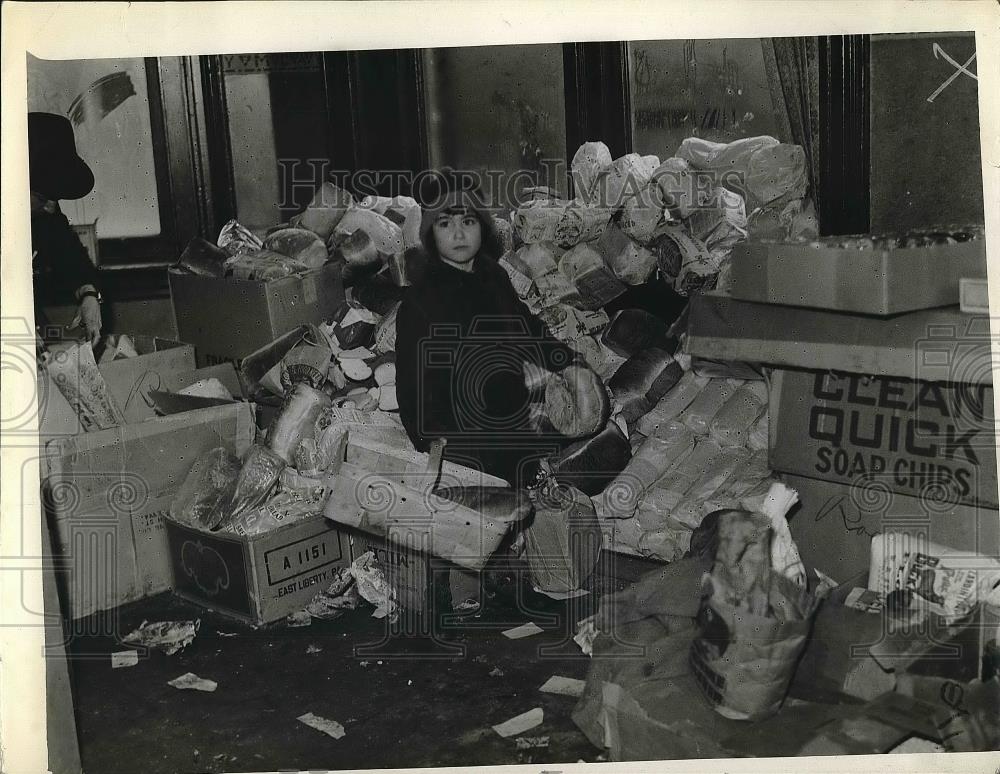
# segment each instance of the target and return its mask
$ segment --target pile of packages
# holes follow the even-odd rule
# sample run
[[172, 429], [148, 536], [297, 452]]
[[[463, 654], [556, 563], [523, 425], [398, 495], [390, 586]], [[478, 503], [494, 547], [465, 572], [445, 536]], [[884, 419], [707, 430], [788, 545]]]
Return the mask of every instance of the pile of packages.
[[[727, 285], [732, 247], [748, 238], [815, 239], [816, 219], [808, 199], [805, 159], [802, 148], [761, 136], [724, 145], [695, 138], [685, 139], [675, 156], [662, 162], [657, 157], [629, 154], [614, 161], [603, 142], [581, 145], [572, 162], [578, 198], [564, 202], [545, 189], [534, 189], [532, 199], [512, 214], [514, 244], [501, 261], [520, 297], [557, 338], [567, 343], [605, 383], [611, 406], [610, 422], [568, 448], [552, 463], [558, 477], [593, 496], [610, 542], [618, 550], [672, 560], [686, 551], [692, 531], [711, 510], [757, 500], [768, 489], [766, 387], [760, 374], [744, 367], [693, 362], [679, 349], [683, 335], [646, 309], [623, 309], [611, 317], [602, 308], [632, 287], [656, 277], [683, 297]], [[560, 428], [555, 418], [568, 403], [579, 413], [578, 401], [552, 401], [552, 375], [549, 388], [534, 412]]]
[[839, 586], [820, 573], [810, 584], [792, 543], [782, 538], [781, 508], [768, 513], [783, 485], [776, 483], [771, 500], [757, 514], [735, 509], [717, 512], [697, 529], [689, 556], [649, 573], [623, 591], [603, 596], [596, 614], [583, 622], [576, 640], [593, 659], [573, 720], [596, 746], [608, 749], [612, 761], [717, 757], [752, 754], [772, 756], [849, 754], [918, 751], [994, 751], [1000, 738], [1000, 681], [979, 644], [986, 608], [1000, 599], [1000, 562], [983, 558], [964, 566], [961, 553], [894, 532], [874, 539], [868, 588]]
[[215, 245], [203, 239], [193, 239], [178, 261], [178, 269], [205, 276], [266, 281], [319, 268], [328, 263], [343, 263], [345, 283], [387, 269], [392, 262], [394, 277], [400, 275], [406, 252], [418, 247], [421, 210], [416, 201], [408, 196], [392, 198], [369, 196], [358, 201], [349, 193], [328, 182], [322, 185], [304, 211], [289, 221], [271, 228], [261, 237], [233, 220], [223, 228]]
[[[604, 143], [584, 143], [573, 159], [577, 198], [566, 202], [547, 189], [532, 189], [530, 200], [496, 224], [506, 251], [500, 262], [526, 305], [588, 365], [553, 374], [527, 375], [542, 384], [533, 413], [539, 424], [574, 442], [551, 462], [558, 478], [591, 496], [607, 537], [616, 548], [670, 560], [685, 551], [692, 530], [706, 513], [767, 491], [765, 387], [758, 374], [743, 368], [706, 371], [677, 350], [683, 337], [648, 310], [625, 309], [610, 317], [602, 308], [628, 289], [657, 277], [684, 297], [723, 284], [732, 247], [754, 233], [781, 237], [814, 236], [815, 224], [806, 195], [805, 159], [801, 148], [759, 136], [725, 145], [689, 138], [668, 160], [630, 154], [614, 161]], [[342, 264], [348, 300], [322, 325], [302, 327], [252, 382], [285, 402], [264, 439], [243, 461], [227, 516], [196, 517], [211, 528], [249, 529], [243, 521], [264, 525], [276, 518], [259, 512], [271, 496], [286, 495], [275, 507], [291, 515], [312, 506], [310, 497], [280, 481], [292, 472], [320, 473], [329, 447], [323, 435], [332, 413], [346, 411], [395, 429], [399, 445], [410, 447], [395, 416], [395, 319], [402, 293], [423, 267], [419, 244], [420, 206], [408, 197], [356, 199], [325, 182], [304, 212], [259, 238], [234, 221], [225, 226], [216, 245], [193, 241], [178, 264], [186, 270], [224, 277], [267, 279], [333, 262]], [[233, 459], [205, 463], [217, 479], [232, 479]], [[199, 497], [222, 489], [198, 485]]]

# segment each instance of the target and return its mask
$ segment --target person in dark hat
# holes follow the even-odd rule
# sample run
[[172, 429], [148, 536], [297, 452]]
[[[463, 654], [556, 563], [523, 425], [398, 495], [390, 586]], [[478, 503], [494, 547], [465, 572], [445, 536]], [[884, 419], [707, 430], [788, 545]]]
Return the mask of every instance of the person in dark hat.
[[94, 344], [99, 337], [102, 325], [101, 298], [97, 285], [97, 271], [86, 250], [59, 207], [58, 200], [81, 199], [94, 188], [94, 176], [86, 162], [77, 154], [72, 126], [67, 118], [55, 114], [31, 112], [28, 117], [29, 168], [33, 283], [36, 326], [46, 326], [45, 305], [78, 304], [78, 311], [69, 328], [83, 327], [86, 337]]
[[[415, 448], [427, 452], [435, 439], [446, 439], [445, 459], [501, 477], [517, 488], [534, 486], [541, 476], [538, 460], [558, 448], [554, 439], [541, 437], [529, 424], [531, 398], [524, 378], [524, 361], [557, 372], [577, 359], [574, 352], [553, 337], [518, 297], [505, 270], [498, 263], [502, 250], [491, 215], [485, 210], [477, 186], [445, 172], [440, 189], [423, 197], [425, 205], [420, 234], [428, 259], [422, 275], [406, 292], [397, 315], [396, 388], [401, 420]], [[478, 575], [453, 569], [451, 575], [452, 609], [461, 614], [474, 614], [480, 607]]]

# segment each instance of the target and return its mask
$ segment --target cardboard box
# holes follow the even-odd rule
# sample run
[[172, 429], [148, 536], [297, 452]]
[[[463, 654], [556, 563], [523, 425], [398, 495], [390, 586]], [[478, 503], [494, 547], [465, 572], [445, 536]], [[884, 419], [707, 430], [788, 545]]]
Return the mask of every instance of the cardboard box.
[[[192, 371], [195, 367], [194, 346], [177, 341], [144, 335], [128, 334], [139, 354], [137, 357], [119, 359], [98, 364], [113, 398], [130, 424], [143, 421], [156, 416], [149, 394], [151, 390], [173, 389], [179, 373]], [[39, 377], [39, 433], [43, 436], [65, 436], [83, 432], [78, 419], [52, 379], [45, 375]], [[52, 347], [58, 351], [58, 344]]]
[[922, 536], [935, 543], [988, 556], [1000, 556], [1000, 513], [996, 509], [960, 504], [947, 505], [874, 488], [859, 487], [785, 474], [782, 479], [799, 494], [799, 502], [789, 514], [789, 527], [805, 563], [842, 582], [856, 573], [868, 571], [872, 536], [889, 531]]
[[959, 280], [963, 277], [986, 277], [985, 239], [959, 243], [908, 248], [864, 249], [812, 246], [808, 243], [772, 243], [750, 242], [735, 246], [732, 253], [732, 297], [743, 300], [886, 316], [905, 312], [959, 304]]
[[391, 542], [384, 538], [356, 530], [350, 530], [352, 549], [352, 559], [356, 559], [368, 551], [372, 551], [381, 566], [385, 569], [388, 580], [396, 592], [397, 600], [401, 607], [418, 612], [430, 610], [432, 597], [432, 567], [433, 557], [412, 547], [405, 547]]
[[43, 468], [49, 472], [44, 484], [45, 501], [56, 545], [68, 568], [65, 576], [68, 613], [74, 619], [170, 589], [171, 576], [163, 521], [176, 491], [199, 455], [214, 447], [224, 446], [241, 455], [251, 446], [255, 433], [252, 405], [237, 403], [149, 420], [143, 423], [51, 440], [46, 446]]
[[207, 277], [171, 270], [168, 274], [178, 334], [181, 339], [196, 345], [199, 366], [212, 365], [226, 361], [237, 361], [298, 326], [305, 323], [318, 323], [330, 316], [345, 297], [340, 264], [328, 264], [312, 271], [267, 282]]
[[776, 370], [772, 375], [769, 405], [770, 426], [769, 461], [773, 470], [869, 488], [875, 487], [915, 497], [996, 508], [998, 504], [993, 395], [990, 386], [918, 381], [888, 377], [868, 378], [859, 375], [814, 371]]
[[347, 536], [322, 515], [316, 515], [259, 535], [241, 537], [231, 533], [201, 531], [166, 518], [165, 522], [174, 590], [177, 595], [201, 605], [250, 623], [263, 624], [278, 620], [305, 607], [317, 593], [328, 586], [336, 569], [350, 565], [350, 548]]
[[689, 306], [688, 338], [684, 348], [688, 354], [709, 359], [761, 363], [773, 366], [842, 371], [937, 381], [955, 381], [992, 385], [990, 320], [987, 315], [967, 316], [954, 307], [909, 313], [886, 319], [836, 312], [794, 308], [736, 300], [723, 295], [708, 293], [692, 297]]

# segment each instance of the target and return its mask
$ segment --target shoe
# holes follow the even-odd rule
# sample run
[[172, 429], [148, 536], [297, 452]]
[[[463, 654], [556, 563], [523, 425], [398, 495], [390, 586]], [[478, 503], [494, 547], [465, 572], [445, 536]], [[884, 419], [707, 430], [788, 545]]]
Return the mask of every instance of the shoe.
[[482, 609], [481, 602], [473, 598], [469, 598], [453, 606], [453, 613], [458, 616], [463, 618], [472, 617], [477, 617], [480, 613]]

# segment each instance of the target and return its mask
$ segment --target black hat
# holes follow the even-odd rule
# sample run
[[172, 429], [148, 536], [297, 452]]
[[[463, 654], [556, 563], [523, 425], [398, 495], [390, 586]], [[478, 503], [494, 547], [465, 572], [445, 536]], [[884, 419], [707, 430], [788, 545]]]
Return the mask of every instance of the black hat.
[[94, 175], [86, 162], [77, 155], [72, 125], [66, 117], [50, 113], [30, 112], [28, 116], [28, 129], [30, 184], [31, 189], [53, 200], [68, 200], [79, 199], [90, 193], [94, 186]]

